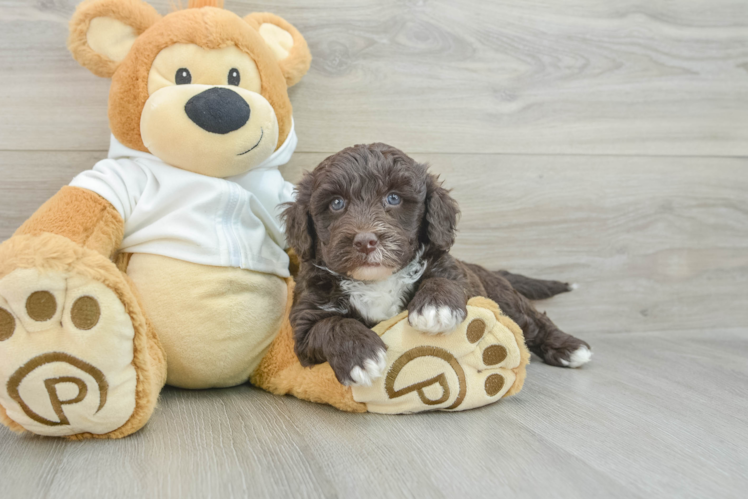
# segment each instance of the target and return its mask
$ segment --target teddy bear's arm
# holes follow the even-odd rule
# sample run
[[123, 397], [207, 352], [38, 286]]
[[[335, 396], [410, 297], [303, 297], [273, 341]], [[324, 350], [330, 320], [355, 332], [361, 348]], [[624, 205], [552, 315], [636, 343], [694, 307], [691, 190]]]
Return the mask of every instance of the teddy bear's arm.
[[46, 202], [16, 231], [15, 235], [39, 235], [43, 233], [51, 233], [63, 236], [82, 246], [96, 251], [111, 258], [121, 243], [124, 232], [124, 221], [116, 209], [106, 199], [91, 191], [77, 187], [66, 186]]

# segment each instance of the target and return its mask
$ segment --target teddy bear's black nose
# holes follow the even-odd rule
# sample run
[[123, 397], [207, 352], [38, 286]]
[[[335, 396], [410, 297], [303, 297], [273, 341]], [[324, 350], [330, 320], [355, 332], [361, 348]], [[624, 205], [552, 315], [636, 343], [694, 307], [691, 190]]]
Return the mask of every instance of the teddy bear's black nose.
[[230, 89], [219, 87], [213, 87], [192, 97], [185, 105], [185, 112], [192, 121], [206, 131], [218, 134], [226, 134], [239, 129], [246, 124], [250, 116], [250, 108], [246, 101], [237, 93]]

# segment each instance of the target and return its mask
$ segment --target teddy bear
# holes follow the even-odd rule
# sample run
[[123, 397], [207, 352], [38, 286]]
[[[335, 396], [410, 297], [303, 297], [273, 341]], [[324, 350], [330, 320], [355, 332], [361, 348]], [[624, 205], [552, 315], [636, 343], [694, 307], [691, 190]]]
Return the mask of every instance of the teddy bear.
[[[142, 428], [153, 413], [160, 390], [165, 384], [190, 389], [220, 388], [249, 383], [278, 395], [287, 394], [352, 412], [406, 413], [431, 410], [462, 410], [487, 404], [520, 391], [529, 357], [520, 329], [488, 299], [471, 299], [465, 322], [449, 335], [429, 336], [410, 327], [404, 313], [373, 328], [388, 345], [386, 375], [369, 386], [344, 386], [326, 364], [304, 369], [294, 354], [289, 312], [293, 290], [294, 255], [286, 243], [278, 207], [294, 199], [293, 185], [285, 181], [277, 167], [289, 161], [297, 142], [288, 88], [301, 80], [310, 67], [311, 55], [303, 36], [288, 21], [269, 13], [254, 13], [241, 17], [224, 9], [221, 0], [190, 0], [188, 6], [163, 16], [142, 0], [84, 0], [71, 19], [68, 46], [76, 60], [95, 75], [111, 79], [108, 112], [112, 135], [108, 156], [77, 176], [42, 206], [0, 248], [0, 422], [14, 430], [76, 439], [124, 437]], [[495, 345], [501, 345], [502, 358], [482, 355]]]

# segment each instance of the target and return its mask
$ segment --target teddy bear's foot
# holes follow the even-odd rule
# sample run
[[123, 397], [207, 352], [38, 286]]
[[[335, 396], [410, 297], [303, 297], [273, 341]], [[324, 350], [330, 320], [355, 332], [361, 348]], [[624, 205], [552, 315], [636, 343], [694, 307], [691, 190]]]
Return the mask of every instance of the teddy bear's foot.
[[366, 404], [367, 411], [379, 413], [407, 413], [434, 410], [458, 411], [482, 406], [519, 391], [523, 382], [529, 355], [518, 327], [499, 311], [496, 305], [486, 299], [479, 298], [469, 301], [467, 318], [451, 333], [434, 336], [412, 328], [407, 319], [401, 317], [393, 326], [385, 325], [381, 339], [388, 345], [386, 374], [370, 387], [352, 387], [352, 394], [355, 401]]
[[136, 354], [142, 358], [147, 322], [138, 320], [139, 308], [126, 281], [113, 264], [100, 256], [58, 241], [64, 249], [72, 252], [64, 262], [43, 261], [46, 268], [18, 268], [0, 277], [0, 420], [16, 430], [20, 427], [36, 434], [49, 436], [116, 437], [133, 432], [145, 423], [155, 401], [154, 384], [146, 384], [152, 376], [153, 363], [137, 363]]

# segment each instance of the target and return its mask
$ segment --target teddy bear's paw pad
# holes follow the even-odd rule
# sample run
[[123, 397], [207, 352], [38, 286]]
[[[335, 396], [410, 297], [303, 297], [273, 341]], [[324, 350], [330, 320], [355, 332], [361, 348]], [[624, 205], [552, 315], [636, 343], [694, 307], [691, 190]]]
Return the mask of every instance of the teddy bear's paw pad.
[[103, 434], [114, 430], [125, 424], [134, 411], [137, 376], [132, 363], [134, 328], [129, 315], [115, 293], [103, 284], [81, 276], [62, 273], [41, 273], [34, 269], [19, 269], [0, 280], [0, 402], [10, 418], [31, 432], [42, 435], [61, 436], [83, 433]]
[[384, 377], [373, 382], [371, 387], [352, 387], [354, 400], [367, 404], [368, 411], [379, 413], [407, 413], [434, 410], [458, 411], [478, 407], [497, 401], [511, 388], [516, 378], [515, 369], [521, 365], [520, 349], [512, 332], [498, 321], [492, 311], [484, 308], [469, 306], [466, 319], [447, 335], [433, 336], [412, 327], [405, 318], [381, 335], [388, 347], [386, 367]]

